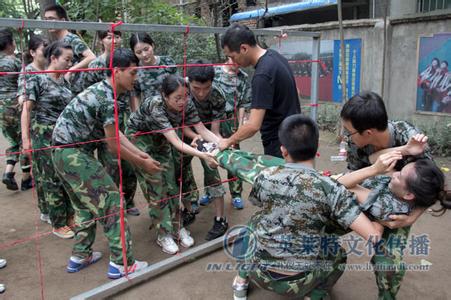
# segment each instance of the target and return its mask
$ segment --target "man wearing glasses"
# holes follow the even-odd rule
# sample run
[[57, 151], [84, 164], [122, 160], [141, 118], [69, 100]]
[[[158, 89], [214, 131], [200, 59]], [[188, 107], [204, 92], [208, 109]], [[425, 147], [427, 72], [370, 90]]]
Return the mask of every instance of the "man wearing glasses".
[[[376, 161], [377, 157], [387, 151], [399, 150], [404, 157], [395, 165], [395, 170], [399, 170], [408, 163], [420, 157], [432, 158], [427, 145], [427, 136], [422, 134], [412, 125], [404, 121], [389, 121], [384, 103], [380, 96], [373, 92], [363, 92], [352, 97], [343, 107], [340, 114], [348, 143], [347, 152], [347, 170], [354, 171], [369, 166]], [[383, 222], [386, 227], [383, 236], [384, 243], [379, 248], [392, 255], [374, 255], [370, 261], [375, 265], [391, 265], [397, 268], [392, 272], [375, 271], [378, 293], [378, 299], [395, 299], [405, 272], [400, 266], [402, 264], [404, 244], [390, 245], [390, 241], [396, 238], [401, 241], [408, 238], [410, 227], [425, 210], [420, 208], [416, 208], [408, 215], [390, 215], [391, 221]], [[412, 156], [404, 146], [409, 143], [416, 146], [418, 155]]]

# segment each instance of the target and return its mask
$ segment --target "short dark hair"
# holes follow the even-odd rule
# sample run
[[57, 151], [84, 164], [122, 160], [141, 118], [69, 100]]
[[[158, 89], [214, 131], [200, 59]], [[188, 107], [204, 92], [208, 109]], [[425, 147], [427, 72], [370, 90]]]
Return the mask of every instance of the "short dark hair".
[[230, 26], [223, 35], [221, 40], [221, 44], [222, 48], [228, 47], [230, 51], [236, 52], [240, 52], [240, 46], [243, 44], [247, 44], [252, 47], [256, 46], [257, 42], [254, 34], [247, 26], [236, 23]]
[[4, 51], [8, 46], [12, 45], [14, 41], [13, 39], [13, 35], [12, 31], [8, 28], [3, 28], [5, 29], [0, 29], [0, 51]]
[[[101, 40], [107, 37], [109, 35], [107, 34], [111, 32], [112, 31], [107, 31], [99, 30], [101, 31], [97, 31], [97, 35], [100, 40]], [[122, 36], [122, 35], [121, 31], [114, 31], [113, 34], [116, 35]]]
[[47, 47], [48, 43], [48, 40], [43, 36], [39, 35], [32, 35], [28, 43], [28, 50], [22, 55], [24, 55], [24, 59], [27, 64], [31, 63], [33, 61], [33, 57], [31, 56], [30, 51], [35, 51], [42, 45], [45, 47], [43, 48]]
[[133, 52], [135, 47], [139, 42], [143, 43], [146, 43], [152, 46], [153, 47], [155, 47], [155, 45], [154, 41], [149, 34], [148, 34], [144, 32], [140, 32], [136, 33], [133, 33], [130, 38], [129, 41], [130, 47]]
[[67, 13], [67, 12], [64, 7], [58, 4], [52, 4], [54, 5], [50, 5], [46, 7], [45, 6], [44, 13], [48, 11], [55, 11], [56, 13], [59, 18], [64, 18], [67, 22], [69, 19]]
[[[114, 51], [113, 55], [112, 68], [118, 67], [121, 68], [127, 68], [131, 66], [133, 64], [137, 65], [139, 64], [139, 60], [134, 53], [130, 49], [124, 48], [119, 48]], [[106, 70], [106, 74], [109, 78], [110, 77], [112, 73], [110, 68]], [[107, 64], [109, 65], [110, 58], [109, 54], [106, 59]]]
[[44, 55], [50, 65], [51, 60], [51, 56], [55, 56], [57, 58], [61, 56], [63, 52], [62, 49], [68, 49], [72, 50], [72, 49], [71, 45], [61, 41], [54, 41], [44, 49]]
[[279, 128], [278, 135], [280, 142], [287, 150], [292, 159], [299, 162], [313, 159], [317, 153], [319, 141], [319, 131], [315, 122], [309, 117], [299, 114], [295, 114], [284, 119]]
[[438, 199], [442, 206], [442, 210], [447, 209], [451, 209], [451, 201], [449, 196], [449, 192], [445, 192], [445, 176], [438, 166], [430, 159], [423, 158], [415, 161], [414, 164], [415, 175], [412, 175], [406, 178], [406, 189], [414, 195], [414, 202], [416, 206], [423, 207], [428, 207], [434, 205]]
[[364, 91], [354, 96], [345, 103], [341, 111], [340, 115], [343, 120], [350, 121], [353, 127], [360, 133], [368, 129], [374, 128], [380, 131], [382, 131], [386, 129], [388, 125], [388, 117], [384, 103], [381, 97], [376, 93], [369, 91]]
[[174, 92], [181, 86], [187, 87], [186, 86], [186, 82], [181, 76], [173, 74], [167, 74], [169, 75], [165, 76], [162, 82], [161, 87], [161, 92], [162, 96], [168, 96]]
[[[215, 73], [214, 68], [211, 64], [211, 62], [203, 59], [196, 59], [198, 60], [193, 60], [188, 63], [192, 64], [197, 66], [188, 66], [187, 71], [187, 75], [189, 82], [195, 81], [203, 83], [214, 80]], [[202, 65], [206, 65], [209, 64], [208, 66], [204, 66]]]

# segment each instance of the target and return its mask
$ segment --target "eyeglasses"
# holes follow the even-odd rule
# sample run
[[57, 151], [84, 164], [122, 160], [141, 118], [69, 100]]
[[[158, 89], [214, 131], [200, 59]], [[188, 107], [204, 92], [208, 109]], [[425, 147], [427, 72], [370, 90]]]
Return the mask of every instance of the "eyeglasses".
[[358, 131], [356, 131], [352, 133], [351, 133], [345, 129], [343, 133], [344, 136], [348, 139], [353, 135], [358, 133]]

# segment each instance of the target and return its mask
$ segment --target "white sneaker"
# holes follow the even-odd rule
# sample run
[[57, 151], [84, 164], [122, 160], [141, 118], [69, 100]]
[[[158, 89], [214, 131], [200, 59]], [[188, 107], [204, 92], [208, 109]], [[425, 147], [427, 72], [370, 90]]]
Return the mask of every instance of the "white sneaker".
[[5, 285], [0, 283], [0, 293], [2, 293], [6, 290], [6, 286]]
[[[117, 279], [123, 276], [125, 276], [126, 272], [125, 271], [125, 267], [122, 265], [115, 264], [115, 263], [110, 261], [107, 276], [111, 279]], [[130, 274], [141, 270], [147, 267], [148, 263], [143, 261], [139, 261], [135, 260], [133, 264], [128, 266], [127, 271], [128, 274]]]
[[179, 250], [178, 246], [177, 245], [174, 241], [171, 235], [165, 235], [165, 236], [157, 238], [157, 244], [161, 246], [163, 251], [164, 252], [172, 255], [177, 253]]
[[179, 233], [180, 243], [183, 247], [188, 248], [194, 245], [194, 239], [190, 236], [190, 232], [184, 228], [182, 228]]
[[0, 269], [5, 267], [7, 264], [7, 263], [6, 259], [0, 258]]
[[41, 213], [40, 216], [40, 220], [49, 224], [51, 224], [51, 221], [48, 214], [45, 214]]

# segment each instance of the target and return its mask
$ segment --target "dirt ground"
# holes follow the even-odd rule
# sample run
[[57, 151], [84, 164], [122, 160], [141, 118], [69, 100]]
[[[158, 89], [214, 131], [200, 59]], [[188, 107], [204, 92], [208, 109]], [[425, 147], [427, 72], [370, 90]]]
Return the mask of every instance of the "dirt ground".
[[[36, 199], [31, 191], [23, 192], [12, 192], [5, 189], [4, 185], [0, 185], [0, 257], [8, 259], [8, 266], [0, 271], [0, 282], [7, 284], [7, 291], [0, 295], [0, 299], [66, 299], [108, 282], [106, 275], [108, 260], [107, 244], [99, 225], [97, 239], [93, 249], [104, 252], [105, 257], [95, 265], [74, 274], [66, 274], [65, 267], [71, 252], [72, 241], [60, 239], [51, 234], [50, 226], [39, 221]], [[222, 249], [213, 253], [182, 266], [145, 283], [138, 285], [115, 296], [114, 299], [232, 299], [231, 283], [235, 272], [206, 272], [208, 263], [221, 263], [232, 262]], [[428, 256], [418, 256], [406, 255], [406, 262], [412, 264], [431, 263], [429, 271], [411, 271], [406, 274], [397, 299], [451, 299], [451, 289], [448, 285], [451, 266], [449, 252], [451, 241], [448, 237], [451, 230], [451, 213], [437, 219], [426, 212], [413, 227], [412, 234], [428, 234], [430, 239]], [[161, 251], [155, 242], [156, 234], [148, 229], [150, 221], [145, 209], [146, 203], [139, 190], [135, 200], [142, 213], [139, 217], [129, 217], [133, 238], [135, 258], [153, 263], [169, 257]], [[373, 273], [369, 271], [346, 271], [332, 290], [331, 299], [376, 299], [377, 291]], [[340, 173], [345, 167], [344, 162], [330, 162], [330, 156], [338, 154], [338, 146], [332, 142], [332, 135], [322, 132], [320, 144], [320, 156], [317, 161], [317, 169]], [[197, 245], [204, 243], [204, 236], [211, 226], [213, 219], [213, 204], [202, 209], [196, 221], [190, 229]], [[232, 209], [229, 194], [226, 199], [226, 205], [230, 226], [245, 223], [256, 208], [247, 202], [244, 210], [238, 211]], [[277, 295], [252, 287], [248, 299], [282, 299]], [[261, 153], [260, 144], [257, 137], [243, 144], [243, 149]], [[350, 255], [347, 263], [365, 263], [370, 258]], [[197, 158], [195, 164], [195, 173], [198, 184], [202, 182], [202, 172]], [[451, 167], [451, 158], [442, 158], [437, 160], [441, 166]], [[244, 199], [248, 195], [250, 186], [245, 184]], [[0, 137], [0, 149], [5, 149], [5, 141]], [[20, 181], [20, 175], [15, 177]]]

